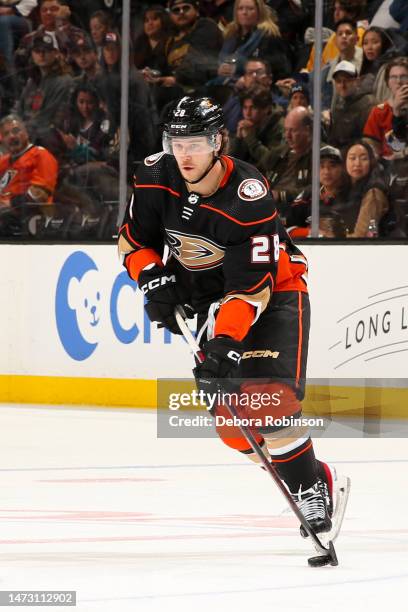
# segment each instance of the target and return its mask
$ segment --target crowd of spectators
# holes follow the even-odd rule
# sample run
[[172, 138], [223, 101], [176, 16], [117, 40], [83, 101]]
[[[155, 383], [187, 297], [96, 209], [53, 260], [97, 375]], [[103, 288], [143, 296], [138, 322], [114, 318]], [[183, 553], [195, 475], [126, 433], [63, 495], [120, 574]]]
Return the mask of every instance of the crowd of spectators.
[[[281, 216], [294, 239], [310, 237], [312, 188], [313, 123], [318, 120], [321, 132], [320, 199], [320, 237], [327, 238], [406, 238], [408, 233], [408, 24], [406, 0], [324, 0], [322, 66], [315, 67], [314, 0], [168, 0], [149, 2], [132, 0], [127, 148], [129, 185], [135, 167], [144, 157], [161, 149], [161, 125], [170, 104], [183, 95], [211, 96], [223, 106], [229, 138], [229, 154], [257, 166], [268, 180]], [[122, 2], [115, 0], [0, 0], [0, 237], [108, 239], [115, 233], [118, 210], [121, 101]], [[313, 86], [316, 70], [321, 70], [322, 117], [313, 116]]]

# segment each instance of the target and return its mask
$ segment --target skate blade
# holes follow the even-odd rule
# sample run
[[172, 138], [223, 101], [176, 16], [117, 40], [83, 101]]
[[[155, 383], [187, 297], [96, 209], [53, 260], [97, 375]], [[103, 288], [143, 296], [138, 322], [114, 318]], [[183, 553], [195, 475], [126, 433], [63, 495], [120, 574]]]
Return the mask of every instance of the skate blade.
[[323, 545], [327, 546], [330, 541], [334, 542], [339, 535], [348, 501], [351, 485], [351, 481], [349, 477], [342, 476], [338, 476], [335, 485], [335, 497], [334, 512], [332, 518], [332, 527], [330, 531], [318, 535]]

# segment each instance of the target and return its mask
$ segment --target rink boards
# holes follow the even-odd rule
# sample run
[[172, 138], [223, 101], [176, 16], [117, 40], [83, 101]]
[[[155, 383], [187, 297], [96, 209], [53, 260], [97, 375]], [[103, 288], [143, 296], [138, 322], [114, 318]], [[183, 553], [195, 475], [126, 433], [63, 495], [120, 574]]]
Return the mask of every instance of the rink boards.
[[[4, 245], [0, 246], [0, 294], [1, 306], [0, 329], [0, 402], [14, 402], [156, 407], [156, 379], [161, 378], [187, 378], [191, 376], [191, 356], [183, 340], [151, 325], [144, 313], [142, 295], [121, 266], [115, 245]], [[319, 245], [301, 247], [309, 261], [309, 283], [312, 305], [312, 323], [308, 371], [310, 382], [306, 405], [313, 404], [313, 411], [325, 411], [329, 402], [331, 411], [371, 411], [392, 417], [405, 417], [407, 413], [408, 289], [404, 265], [407, 247], [403, 245]]]

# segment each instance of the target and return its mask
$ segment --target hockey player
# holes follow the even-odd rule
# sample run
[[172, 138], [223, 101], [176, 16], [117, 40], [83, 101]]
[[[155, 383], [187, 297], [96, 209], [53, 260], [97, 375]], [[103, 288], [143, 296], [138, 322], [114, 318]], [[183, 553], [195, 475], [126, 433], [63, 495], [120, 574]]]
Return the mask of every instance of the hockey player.
[[[139, 167], [119, 238], [119, 248], [130, 277], [137, 281], [147, 300], [146, 309], [149, 318], [175, 333], [180, 333], [174, 314], [175, 306], [180, 304], [198, 314], [198, 328], [205, 359], [194, 371], [200, 388], [208, 389], [217, 380], [242, 379], [241, 392], [279, 394], [280, 404], [278, 413], [272, 402], [256, 414], [264, 418], [267, 414], [299, 416], [304, 395], [310, 312], [306, 281], [307, 261], [288, 236], [279, 218], [266, 180], [253, 166], [223, 154], [227, 140], [221, 108], [210, 99], [183, 97], [170, 109], [163, 133], [163, 151], [147, 158]], [[316, 532], [332, 532], [334, 470], [315, 458], [312, 441], [306, 429], [265, 426], [257, 430], [257, 439], [267, 457], [271, 459], [299, 507]], [[236, 427], [222, 428], [218, 432], [225, 443], [257, 462], [257, 457]], [[161, 261], [165, 244], [172, 254], [165, 265]], [[216, 414], [228, 414], [224, 405], [216, 408]]]

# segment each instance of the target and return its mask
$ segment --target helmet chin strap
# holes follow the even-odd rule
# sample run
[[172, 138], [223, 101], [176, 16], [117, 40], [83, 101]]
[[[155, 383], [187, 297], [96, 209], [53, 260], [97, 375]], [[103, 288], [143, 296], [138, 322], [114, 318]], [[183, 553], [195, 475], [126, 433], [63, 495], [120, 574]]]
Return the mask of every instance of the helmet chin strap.
[[193, 184], [193, 185], [198, 183], [205, 178], [212, 169], [217, 161], [220, 159], [218, 155], [215, 154], [213, 158], [213, 159], [208, 167], [201, 176], [197, 179], [193, 181], [192, 181], [185, 179], [184, 179], [186, 183]]

